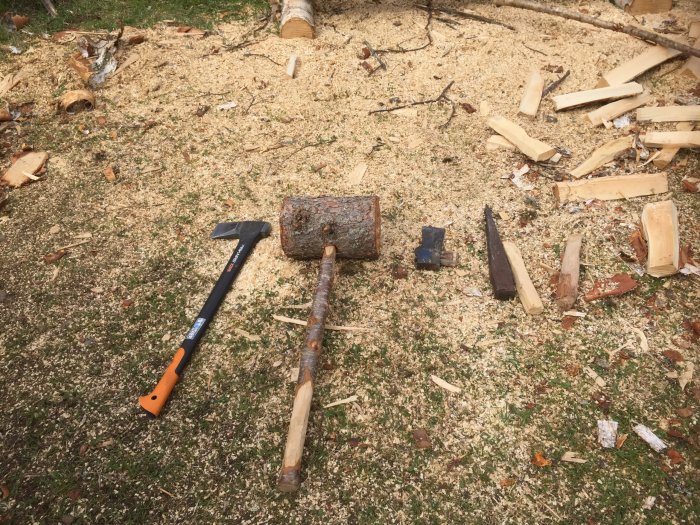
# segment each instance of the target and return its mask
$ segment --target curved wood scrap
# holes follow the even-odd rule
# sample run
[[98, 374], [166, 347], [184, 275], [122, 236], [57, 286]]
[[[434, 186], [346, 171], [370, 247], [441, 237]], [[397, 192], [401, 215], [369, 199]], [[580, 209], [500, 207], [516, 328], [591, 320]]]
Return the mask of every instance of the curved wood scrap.
[[641, 215], [641, 221], [648, 248], [647, 261], [647, 273], [654, 277], [663, 277], [677, 273], [680, 267], [680, 248], [678, 214], [676, 207], [671, 200], [646, 204]]
[[312, 0], [285, 0], [282, 7], [280, 23], [280, 38], [314, 38], [314, 14]]
[[329, 303], [329, 297], [334, 277], [334, 267], [336, 252], [334, 246], [327, 246], [324, 251], [319, 275], [319, 279], [307, 325], [307, 334], [305, 344], [301, 354], [298, 380], [283, 461], [278, 482], [278, 489], [284, 492], [292, 492], [297, 490], [301, 483], [301, 462], [310, 411], [315, 378], [317, 373], [319, 357], [322, 349], [322, 342]]
[[581, 13], [555, 6], [549, 6], [536, 2], [528, 0], [494, 0], [495, 6], [505, 6], [525, 9], [560, 17], [592, 25], [600, 28], [624, 33], [634, 37], [666, 47], [679, 50], [683, 53], [700, 58], [700, 48], [696, 49], [649, 31], [630, 25], [624, 25], [619, 23], [603, 20]]

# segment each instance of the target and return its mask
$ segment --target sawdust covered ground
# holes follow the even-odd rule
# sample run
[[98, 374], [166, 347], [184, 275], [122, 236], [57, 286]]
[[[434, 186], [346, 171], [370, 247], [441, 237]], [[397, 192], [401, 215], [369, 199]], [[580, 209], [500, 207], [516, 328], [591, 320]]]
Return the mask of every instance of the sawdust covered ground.
[[[221, 24], [219, 34], [200, 40], [177, 36], [166, 25], [143, 31], [148, 40], [123, 54], [138, 60], [97, 92], [98, 108], [72, 117], [55, 114], [55, 96], [81, 84], [66, 63], [76, 44], [37, 41], [33, 50], [0, 67], [2, 74], [26, 67], [30, 78], [8, 94], [11, 102], [35, 101], [34, 117], [2, 135], [3, 165], [23, 143], [51, 152], [46, 179], [12, 192], [0, 218], [2, 453], [0, 516], [8, 523], [224, 522], [239, 523], [691, 523], [697, 521], [698, 391], [693, 381], [681, 392], [676, 376], [697, 360], [697, 347], [686, 321], [697, 320], [698, 278], [679, 276], [663, 280], [637, 276], [639, 288], [623, 297], [575, 305], [585, 315], [566, 331], [550, 295], [549, 279], [568, 234], [585, 233], [581, 289], [588, 292], [596, 279], [635, 270], [619, 258], [645, 204], [663, 197], [556, 207], [550, 180], [581, 163], [594, 148], [626, 131], [582, 125], [583, 109], [555, 114], [548, 98], [533, 121], [516, 115], [525, 77], [534, 66], [554, 81], [558, 65], [572, 73], [557, 93], [594, 87], [598, 76], [639, 53], [646, 45], [629, 37], [538, 14], [473, 2], [467, 7], [517, 27], [517, 31], [467, 20], [431, 21], [432, 44], [417, 52], [382, 54], [387, 68], [368, 76], [358, 57], [366, 40], [376, 49], [423, 46], [427, 13], [400, 3], [333, 2], [320, 11], [318, 39], [286, 42], [267, 32], [245, 37], [255, 24]], [[262, 219], [274, 223], [283, 197], [304, 194], [377, 194], [383, 210], [383, 257], [375, 262], [341, 262], [330, 323], [371, 327], [370, 333], [328, 333], [309, 426], [302, 490], [295, 497], [282, 496], [274, 490], [294, 392], [289, 371], [296, 366], [304, 329], [272, 320], [273, 313], [304, 319], [306, 310], [287, 307], [310, 301], [318, 265], [285, 259], [276, 231], [255, 250], [160, 420], [147, 419], [137, 408], [136, 397], [152, 388], [206, 296], [234, 244], [207, 240], [213, 225], [222, 220]], [[527, 317], [518, 301], [497, 302], [489, 292], [482, 218], [486, 203], [503, 216], [498, 222], [503, 238], [517, 242], [546, 309], [542, 317]], [[573, 152], [557, 166], [540, 169], [527, 193], [502, 178], [525, 163], [521, 154], [484, 150], [490, 132], [479, 109], [485, 103], [541, 140]], [[434, 273], [413, 271], [411, 258], [423, 225], [447, 226], [447, 246], [460, 254], [460, 265]], [[698, 173], [698, 154], [685, 151], [669, 171], [672, 198], [679, 210], [683, 242], [699, 247], [697, 196], [681, 192], [681, 177]], [[659, 102], [688, 97], [696, 83], [672, 70], [681, 64], [673, 60], [640, 78]], [[628, 438], [620, 450], [602, 450], [596, 442], [596, 419], [614, 418]], [[655, 453], [630, 430], [635, 423], [647, 424], [683, 459]], [[453, 80], [447, 95], [454, 103], [421, 105], [398, 112], [369, 115], [368, 110], [436, 97]], [[628, 18], [604, 1], [569, 5], [622, 22]], [[656, 170], [626, 158], [604, 169], [617, 174]], [[87, 236], [91, 238], [52, 266], [42, 256]], [[682, 0], [673, 11], [682, 27], [698, 15], [692, 0]], [[426, 429], [433, 449], [417, 450], [412, 435], [415, 428]], [[430, 381], [431, 373], [463, 389], [458, 395], [442, 390]], [[295, 80], [286, 77], [284, 65], [293, 51], [300, 59]], [[110, 164], [119, 168], [118, 181], [107, 183], [101, 171]], [[359, 184], [348, 177], [360, 162], [368, 168]], [[569, 450], [587, 461], [581, 465], [558, 460]], [[325, 409], [324, 404], [353, 395], [358, 402]], [[606, 383], [602, 388], [581, 370], [590, 366]], [[232, 52], [224, 48], [246, 38], [254, 43]], [[536, 452], [553, 461], [546, 467], [531, 463]], [[685, 361], [676, 363], [661, 353], [675, 349]], [[407, 279], [396, 279], [396, 264], [408, 269]], [[652, 510], [641, 509], [647, 496], [657, 497]], [[217, 104], [236, 101], [235, 109], [216, 110]], [[194, 114], [200, 106], [211, 107], [201, 118]], [[664, 18], [645, 16], [647, 27]], [[649, 341], [646, 351], [636, 329]]]

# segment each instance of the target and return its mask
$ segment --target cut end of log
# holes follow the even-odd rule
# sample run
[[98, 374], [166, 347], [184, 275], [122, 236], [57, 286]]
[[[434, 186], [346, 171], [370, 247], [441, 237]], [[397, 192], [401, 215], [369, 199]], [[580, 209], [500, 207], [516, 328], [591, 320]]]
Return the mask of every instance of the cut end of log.
[[280, 37], [285, 39], [298, 38], [303, 38], [314, 39], [314, 27], [305, 20], [301, 18], [292, 18], [282, 25], [280, 29]]

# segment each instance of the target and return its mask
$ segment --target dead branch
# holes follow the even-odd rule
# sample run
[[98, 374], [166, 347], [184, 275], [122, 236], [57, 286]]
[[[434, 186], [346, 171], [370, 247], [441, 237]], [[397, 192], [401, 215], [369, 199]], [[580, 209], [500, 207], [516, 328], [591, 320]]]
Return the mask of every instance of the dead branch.
[[430, 28], [433, 18], [433, 13], [432, 0], [429, 0], [425, 9], [428, 13], [427, 24], [426, 22], [425, 28], [427, 41], [424, 45], [414, 48], [407, 49], [401, 48], [399, 43], [398, 48], [380, 49], [376, 51], [379, 53], [405, 53], [418, 51], [426, 48], [431, 45], [432, 45], [433, 41], [431, 33]]
[[[441, 7], [432, 7], [433, 10], [465, 19], [469, 19], [489, 24], [499, 25], [513, 31], [517, 31], [514, 27], [494, 19], [480, 15], [465, 12], [449, 8]], [[429, 6], [423, 5], [417, 5], [416, 7], [429, 12]]]
[[570, 70], [567, 70], [560, 78], [554, 81], [544, 88], [542, 93], [542, 97], [546, 96], [557, 88], [570, 74]]
[[573, 20], [583, 23], [589, 24], [600, 28], [627, 34], [636, 38], [668, 48], [675, 49], [685, 54], [695, 56], [700, 58], [700, 49], [696, 49], [684, 44], [675, 41], [652, 32], [647, 31], [632, 25], [625, 25], [596, 18], [556, 6], [552, 7], [529, 0], [495, 0], [494, 4], [498, 6], [504, 6], [520, 8]]
[[46, 8], [48, 12], [51, 17], [56, 17], [58, 14], [56, 9], [52, 2], [52, 0], [42, 0], [42, 2]]
[[282, 64], [281, 64], [270, 57], [264, 54], [256, 53], [243, 53], [242, 57], [259, 57], [264, 58], [277, 65], [278, 66], [282, 66]]
[[451, 112], [446, 122], [439, 126], [441, 129], [447, 127], [455, 115], [455, 105], [453, 101], [447, 97], [447, 93], [454, 83], [452, 80], [442, 91], [436, 98], [419, 101], [389, 108], [381, 108], [373, 110], [370, 110], [368, 114], [372, 114], [390, 112], [405, 108], [434, 103], [438, 103], [443, 101], [451, 103]]

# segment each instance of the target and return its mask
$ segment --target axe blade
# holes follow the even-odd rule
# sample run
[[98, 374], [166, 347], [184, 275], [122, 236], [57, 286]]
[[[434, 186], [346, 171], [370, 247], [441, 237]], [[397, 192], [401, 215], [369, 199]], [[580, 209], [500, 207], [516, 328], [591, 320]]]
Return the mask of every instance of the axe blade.
[[240, 221], [238, 222], [229, 222], [217, 224], [211, 236], [212, 239], [237, 239], [251, 235], [259, 235], [263, 238], [269, 236], [272, 227], [269, 223], [261, 221]]

